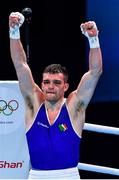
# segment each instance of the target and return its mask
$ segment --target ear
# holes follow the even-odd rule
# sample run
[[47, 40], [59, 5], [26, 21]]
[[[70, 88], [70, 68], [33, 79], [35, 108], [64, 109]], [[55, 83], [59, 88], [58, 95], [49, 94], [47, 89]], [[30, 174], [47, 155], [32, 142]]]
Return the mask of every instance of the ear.
[[69, 83], [65, 83], [64, 91], [66, 92], [67, 91], [69, 87]]

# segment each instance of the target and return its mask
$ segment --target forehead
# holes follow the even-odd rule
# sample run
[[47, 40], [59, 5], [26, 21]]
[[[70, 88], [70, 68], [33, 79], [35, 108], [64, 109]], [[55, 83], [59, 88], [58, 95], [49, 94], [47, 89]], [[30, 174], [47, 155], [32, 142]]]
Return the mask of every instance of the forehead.
[[57, 73], [53, 74], [49, 73], [43, 73], [43, 80], [45, 79], [49, 79], [52, 80], [54, 79], [57, 80], [55, 79], [60, 80], [64, 80], [64, 75], [61, 73]]

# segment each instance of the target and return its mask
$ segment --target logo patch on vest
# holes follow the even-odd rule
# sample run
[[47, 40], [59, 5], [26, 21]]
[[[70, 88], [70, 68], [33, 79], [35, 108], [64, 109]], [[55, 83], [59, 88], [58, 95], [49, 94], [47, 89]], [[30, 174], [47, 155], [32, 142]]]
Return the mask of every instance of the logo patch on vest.
[[68, 128], [66, 124], [65, 123], [63, 124], [59, 124], [58, 126], [61, 132], [62, 130], [63, 132], [67, 130]]
[[40, 122], [39, 122], [36, 124], [46, 128], [50, 128], [48, 126]]

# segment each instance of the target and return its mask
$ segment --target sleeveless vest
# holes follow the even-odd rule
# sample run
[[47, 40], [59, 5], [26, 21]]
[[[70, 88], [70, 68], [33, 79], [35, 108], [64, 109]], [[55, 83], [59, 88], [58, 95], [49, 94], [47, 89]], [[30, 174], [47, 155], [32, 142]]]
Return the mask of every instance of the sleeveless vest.
[[49, 122], [46, 111], [45, 106], [46, 105], [42, 104], [38, 112], [35, 120], [32, 126], [27, 133], [27, 138], [30, 156], [32, 169], [41, 170], [53, 170], [69, 168], [75, 167], [78, 165], [80, 153], [80, 142], [81, 138], [76, 134], [72, 126], [68, 112], [65, 104], [64, 103], [55, 121], [51, 126]]

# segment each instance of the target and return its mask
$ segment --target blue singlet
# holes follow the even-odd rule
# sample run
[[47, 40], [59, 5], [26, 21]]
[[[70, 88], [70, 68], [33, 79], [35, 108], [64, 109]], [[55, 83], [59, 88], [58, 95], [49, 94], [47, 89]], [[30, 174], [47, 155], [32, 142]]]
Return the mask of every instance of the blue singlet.
[[57, 118], [53, 125], [50, 125], [46, 112], [45, 106], [46, 105], [42, 104], [38, 112], [35, 120], [32, 126], [27, 133], [27, 138], [29, 150], [32, 169], [41, 170], [53, 170], [69, 168], [75, 167], [78, 165], [80, 153], [80, 142], [81, 138], [76, 134], [72, 126], [67, 109], [65, 104], [64, 103]]

